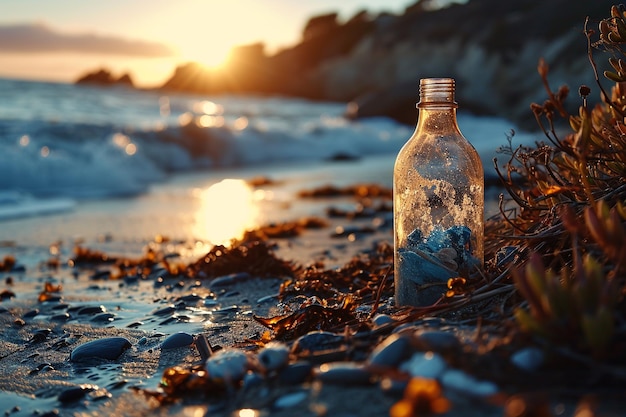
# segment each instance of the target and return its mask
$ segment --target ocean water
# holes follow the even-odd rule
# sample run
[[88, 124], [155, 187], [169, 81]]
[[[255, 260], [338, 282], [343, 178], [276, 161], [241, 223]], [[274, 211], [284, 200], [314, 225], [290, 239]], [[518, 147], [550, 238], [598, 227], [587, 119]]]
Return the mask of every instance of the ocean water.
[[[343, 116], [347, 104], [316, 102], [293, 98], [269, 97], [207, 96], [14, 80], [0, 79], [0, 241], [12, 240], [28, 243], [73, 237], [115, 233], [127, 238], [165, 233], [205, 239], [206, 217], [237, 217], [232, 207], [247, 206], [251, 199], [264, 210], [247, 226], [305, 213], [313, 205], [294, 202], [295, 190], [323, 184], [368, 181], [391, 186], [394, 157], [415, 129], [383, 117], [351, 121]], [[498, 147], [507, 143], [507, 134], [516, 127], [506, 120], [472, 116], [459, 111], [460, 128], [481, 154], [487, 176], [496, 176], [491, 162]], [[233, 199], [241, 180], [261, 175], [280, 180], [281, 186], [247, 192], [245, 204]], [[518, 133], [514, 138], [514, 145], [534, 141], [537, 135]], [[226, 179], [231, 189], [220, 195], [208, 189]], [[225, 203], [224, 211], [206, 215], [207, 211]]]
[[[39, 196], [90, 198], [141, 194], [151, 185], [165, 181], [171, 173], [288, 163], [316, 162], [344, 156], [357, 158], [385, 154], [395, 154], [411, 134], [414, 127], [399, 124], [385, 117], [353, 121], [344, 119], [345, 103], [323, 103], [275, 97], [198, 96], [121, 88], [105, 88], [0, 79], [0, 191], [15, 190]], [[497, 147], [506, 143], [506, 134], [515, 127], [503, 119], [479, 118], [459, 113], [459, 123], [463, 132], [483, 156], [486, 172], [491, 170], [491, 160]], [[525, 141], [518, 135], [515, 140]]]

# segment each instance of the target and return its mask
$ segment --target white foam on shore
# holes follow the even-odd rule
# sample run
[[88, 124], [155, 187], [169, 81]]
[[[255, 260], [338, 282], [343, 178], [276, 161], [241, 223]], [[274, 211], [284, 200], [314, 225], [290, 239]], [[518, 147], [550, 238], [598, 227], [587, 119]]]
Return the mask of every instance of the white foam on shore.
[[[254, 167], [260, 170], [276, 164], [297, 163], [320, 163], [338, 157], [360, 158], [377, 155], [394, 156], [412, 133], [413, 127], [399, 124], [387, 118], [375, 118], [353, 121], [344, 118], [345, 105], [341, 103], [322, 103], [293, 98], [175, 95], [124, 89], [103, 89], [72, 85], [0, 80], [0, 89], [6, 91], [0, 106], [0, 190], [21, 191], [41, 197], [67, 197], [78, 199], [136, 195], [146, 192], [150, 186], [164, 181], [173, 173], [201, 170], [207, 172], [218, 169]], [[507, 144], [507, 136], [514, 126], [506, 120], [471, 116], [460, 112], [459, 119], [460, 128], [481, 154], [487, 175], [494, 175], [492, 160], [498, 147]], [[533, 142], [535, 135], [524, 134], [514, 137], [514, 145]]]

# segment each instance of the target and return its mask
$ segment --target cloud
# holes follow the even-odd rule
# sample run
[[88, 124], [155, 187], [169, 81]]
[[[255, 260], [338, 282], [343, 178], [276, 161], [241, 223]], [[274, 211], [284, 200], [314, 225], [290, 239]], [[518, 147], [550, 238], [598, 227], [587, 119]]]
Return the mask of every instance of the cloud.
[[54, 30], [43, 24], [26, 24], [0, 25], [0, 52], [23, 53], [62, 52], [71, 52], [152, 57], [161, 57], [174, 55], [174, 51], [166, 45], [154, 42], [126, 39], [121, 37], [105, 36], [86, 33], [82, 34], [65, 34]]

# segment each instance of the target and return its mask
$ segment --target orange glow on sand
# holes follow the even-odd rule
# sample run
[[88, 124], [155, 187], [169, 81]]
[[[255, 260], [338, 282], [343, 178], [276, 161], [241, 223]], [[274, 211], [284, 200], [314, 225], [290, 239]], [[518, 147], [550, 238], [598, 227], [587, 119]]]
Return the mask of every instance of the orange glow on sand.
[[260, 211], [257, 205], [253, 189], [243, 180], [237, 179], [225, 179], [211, 186], [207, 189], [197, 192], [201, 203], [196, 217], [195, 235], [199, 238], [206, 240], [213, 244], [228, 245], [232, 239], [241, 239], [245, 231], [258, 226]]

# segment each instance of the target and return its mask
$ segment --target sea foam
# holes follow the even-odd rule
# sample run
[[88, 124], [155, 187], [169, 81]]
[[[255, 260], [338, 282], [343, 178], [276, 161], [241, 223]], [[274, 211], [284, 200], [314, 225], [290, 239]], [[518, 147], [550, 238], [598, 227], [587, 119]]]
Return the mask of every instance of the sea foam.
[[[0, 191], [10, 190], [48, 197], [96, 198], [138, 194], [176, 172], [273, 164], [324, 161], [335, 158], [359, 158], [373, 155], [396, 154], [412, 133], [413, 128], [382, 117], [352, 121], [343, 117], [345, 103], [313, 102], [301, 99], [273, 97], [229, 96], [211, 97], [117, 88], [109, 89], [61, 84], [0, 80], [0, 91], [5, 92], [0, 108]], [[503, 119], [477, 117], [460, 112], [459, 121], [462, 131], [480, 153], [488, 176], [493, 176], [492, 161], [496, 148], [507, 143], [507, 136], [514, 126]], [[535, 135], [524, 134], [514, 137], [514, 145], [531, 142]]]

